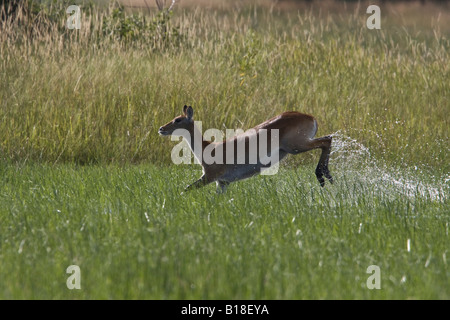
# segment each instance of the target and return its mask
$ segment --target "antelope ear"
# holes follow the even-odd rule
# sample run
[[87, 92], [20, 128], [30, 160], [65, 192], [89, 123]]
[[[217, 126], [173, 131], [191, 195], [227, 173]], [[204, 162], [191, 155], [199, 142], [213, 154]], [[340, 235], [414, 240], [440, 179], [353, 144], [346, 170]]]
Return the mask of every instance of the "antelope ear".
[[187, 106], [187, 109], [185, 113], [187, 117], [188, 120], [191, 120], [193, 116], [193, 109], [190, 105], [188, 108]]
[[183, 110], [183, 114], [186, 115], [187, 115], [186, 112], [188, 108], [188, 106], [186, 105], [184, 105]]

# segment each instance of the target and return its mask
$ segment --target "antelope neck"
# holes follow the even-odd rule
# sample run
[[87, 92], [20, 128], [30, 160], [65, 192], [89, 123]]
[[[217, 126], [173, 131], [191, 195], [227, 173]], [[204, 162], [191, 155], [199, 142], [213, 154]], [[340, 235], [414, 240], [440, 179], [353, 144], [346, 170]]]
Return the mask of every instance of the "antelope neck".
[[202, 166], [205, 167], [206, 165], [203, 160], [203, 152], [206, 147], [206, 146], [210, 144], [211, 143], [205, 140], [204, 139], [202, 133], [198, 127], [197, 127], [194, 122], [191, 127], [188, 129], [189, 135], [188, 137], [185, 137], [189, 145], [189, 146], [193, 153], [195, 157]]

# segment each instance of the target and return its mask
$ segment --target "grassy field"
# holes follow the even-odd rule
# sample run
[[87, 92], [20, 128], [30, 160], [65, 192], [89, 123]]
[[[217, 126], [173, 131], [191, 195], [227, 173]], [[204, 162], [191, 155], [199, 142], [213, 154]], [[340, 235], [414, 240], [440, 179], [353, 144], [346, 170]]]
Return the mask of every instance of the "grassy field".
[[[184, 186], [196, 178], [200, 172], [190, 172], [181, 167], [164, 168], [145, 165], [120, 167], [114, 166], [86, 166], [60, 165], [56, 167], [35, 165], [23, 167], [9, 166], [1, 169], [2, 189], [0, 196], [1, 232], [1, 298], [154, 299], [287, 299], [423, 298], [449, 299], [448, 205], [443, 202], [444, 190], [436, 194], [409, 189], [388, 181], [378, 184], [368, 182], [365, 177], [339, 175], [333, 188], [321, 189], [315, 180], [312, 166], [296, 170], [284, 170], [276, 176], [262, 176], [232, 185], [226, 195], [216, 195], [213, 187], [179, 196]], [[66, 286], [66, 267], [77, 264], [81, 271], [81, 290], [69, 290]], [[370, 290], [365, 286], [369, 276], [366, 272], [369, 265], [378, 265], [381, 271], [381, 290]]]
[[[101, 29], [112, 15], [105, 7], [90, 14], [82, 11], [82, 29], [72, 30], [62, 28], [66, 16], [56, 21], [47, 18], [0, 21], [0, 299], [450, 299], [450, 253], [448, 196], [450, 185], [449, 147], [450, 73], [450, 27], [444, 21], [450, 15], [448, 6], [426, 5], [396, 6], [380, 4], [382, 15], [381, 31], [366, 29], [366, 5], [348, 6], [330, 2], [328, 11], [315, 7], [272, 6], [261, 0], [257, 5], [177, 6], [164, 34], [149, 30], [132, 33], [133, 40], [118, 37], [113, 28]], [[217, 195], [213, 186], [180, 195], [184, 187], [201, 176], [200, 166], [172, 165], [169, 152], [176, 143], [158, 136], [156, 129], [180, 113], [184, 103], [194, 107], [196, 120], [203, 120], [203, 128], [249, 128], [287, 109], [313, 114], [319, 122], [319, 135], [334, 135], [330, 169], [337, 183], [320, 188], [313, 173], [320, 153], [314, 152], [286, 158], [278, 175], [257, 177], [231, 185], [225, 195]], [[81, 290], [68, 290], [66, 267], [77, 264], [81, 271]], [[380, 266], [381, 290], [369, 290], [366, 285], [369, 265]], [[26, 29], [39, 21], [42, 28]], [[151, 9], [147, 20], [155, 16], [155, 9]]]

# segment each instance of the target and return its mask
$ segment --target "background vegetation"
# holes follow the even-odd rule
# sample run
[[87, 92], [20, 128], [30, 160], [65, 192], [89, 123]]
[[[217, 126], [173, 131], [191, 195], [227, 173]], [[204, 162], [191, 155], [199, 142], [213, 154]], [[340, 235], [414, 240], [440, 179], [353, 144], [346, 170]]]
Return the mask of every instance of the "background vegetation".
[[[1, 37], [1, 119], [1, 155], [4, 160], [18, 161], [26, 159], [45, 162], [108, 163], [170, 163], [170, 141], [161, 139], [156, 133], [158, 127], [178, 114], [184, 104], [194, 105], [196, 119], [204, 121], [205, 126], [217, 128], [249, 128], [285, 110], [296, 110], [316, 115], [320, 125], [319, 134], [329, 134], [340, 130], [352, 136], [363, 130], [358, 140], [384, 158], [398, 164], [431, 166], [447, 171], [449, 85], [450, 81], [448, 58], [449, 47], [448, 30], [442, 31], [432, 15], [428, 25], [409, 29], [395, 23], [391, 12], [383, 12], [382, 30], [368, 30], [365, 24], [367, 17], [364, 6], [357, 7], [352, 14], [320, 17], [311, 12], [288, 12], [254, 7], [226, 11], [190, 10], [177, 12], [176, 16], [126, 16], [120, 9], [83, 11], [82, 29], [78, 30], [63, 28], [66, 18], [53, 20], [44, 14], [20, 17], [3, 22]], [[28, 26], [36, 20], [47, 21], [45, 32]]]

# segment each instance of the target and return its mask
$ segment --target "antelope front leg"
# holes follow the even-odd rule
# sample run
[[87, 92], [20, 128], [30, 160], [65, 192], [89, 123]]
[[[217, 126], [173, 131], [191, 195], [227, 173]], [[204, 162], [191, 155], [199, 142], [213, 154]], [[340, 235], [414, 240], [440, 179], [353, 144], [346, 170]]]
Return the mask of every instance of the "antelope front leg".
[[217, 185], [216, 192], [218, 194], [222, 194], [226, 192], [226, 189], [227, 187], [230, 183], [226, 181], [217, 181], [216, 184]]
[[196, 189], [202, 187], [207, 184], [207, 180], [205, 176], [205, 175], [193, 183], [189, 185], [185, 188], [184, 192], [188, 191], [192, 189]]

